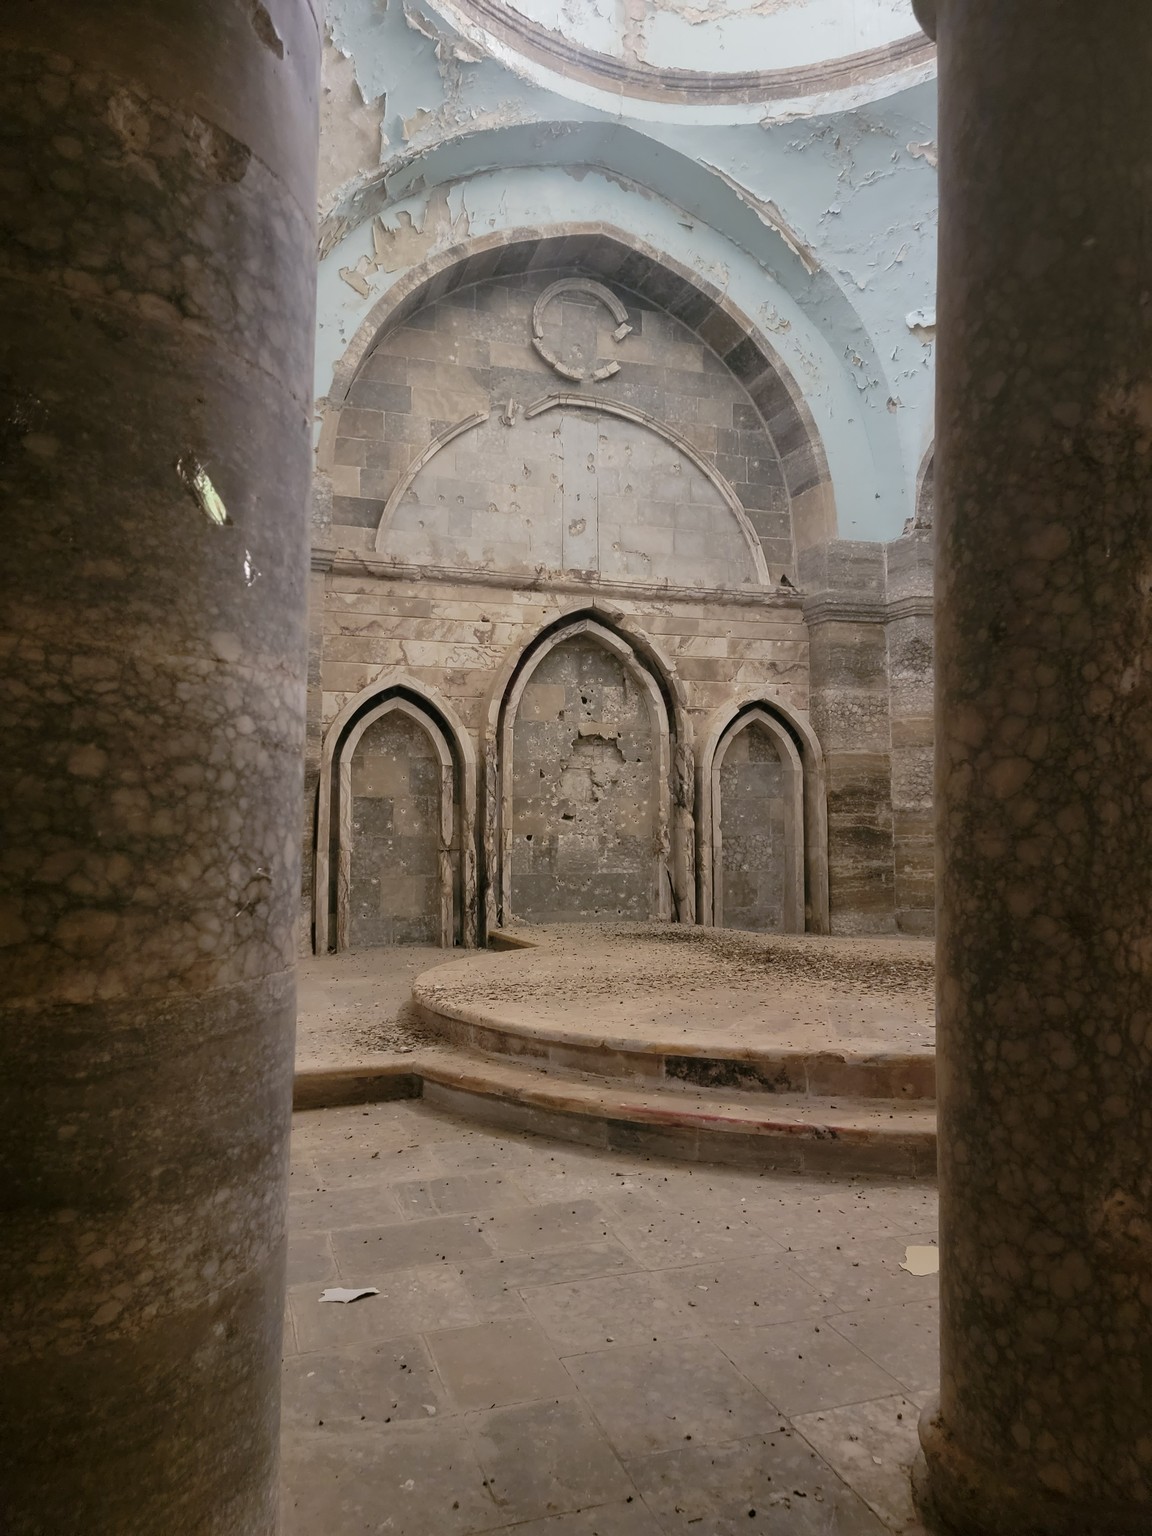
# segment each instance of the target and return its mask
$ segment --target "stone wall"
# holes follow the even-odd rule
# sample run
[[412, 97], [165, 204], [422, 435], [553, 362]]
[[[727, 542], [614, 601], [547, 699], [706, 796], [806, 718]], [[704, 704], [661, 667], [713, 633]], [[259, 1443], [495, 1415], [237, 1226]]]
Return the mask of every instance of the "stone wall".
[[[931, 531], [918, 526], [890, 545], [840, 540], [806, 545], [797, 559], [780, 448], [742, 384], [696, 332], [624, 286], [548, 270], [489, 277], [404, 313], [367, 348], [344, 405], [328, 415], [318, 476], [309, 765], [314, 783], [332, 721], [384, 689], [400, 687], [428, 701], [475, 762], [477, 906], [487, 920], [667, 915], [710, 921], [714, 894], [725, 923], [772, 930], [785, 925], [782, 763], [767, 734], [750, 727], [733, 743], [718, 781], [721, 860], [710, 859], [714, 817], [699, 804], [707, 755], [736, 714], [758, 702], [790, 722], [810, 790], [804, 796], [808, 920], [840, 932], [931, 931]], [[628, 666], [589, 637], [561, 639], [515, 700], [522, 661], [556, 626], [591, 618], [609, 629], [664, 700], [659, 769], [651, 703], [629, 693]], [[410, 913], [380, 914], [377, 943], [404, 930]], [[812, 898], [826, 887], [830, 914]]]
[[656, 915], [658, 866], [659, 734], [667, 725], [653, 719], [649, 701], [620, 658], [582, 634], [555, 646], [537, 667], [524, 690], [513, 729], [513, 761], [511, 765], [510, 898], [512, 915], [530, 921], [646, 919]]
[[755, 720], [737, 733], [727, 746], [719, 774], [721, 835], [719, 869], [723, 926], [777, 933], [784, 930], [785, 871], [784, 852], [785, 822], [783, 771], [776, 745], [765, 727]]
[[[380, 552], [398, 560], [492, 569], [567, 569], [693, 585], [741, 584], [757, 579], [737, 521], [699, 467], [654, 427], [671, 432], [727, 482], [755, 534], [772, 577], [794, 570], [789, 504], [779, 454], [747, 392], [708, 346], [681, 322], [621, 289], [598, 285], [623, 300], [631, 333], [616, 341], [614, 316], [599, 298], [568, 290], [549, 303], [539, 319], [542, 343], [564, 371], [558, 373], [533, 346], [534, 308], [557, 275], [530, 271], [458, 290], [416, 312], [376, 344], [356, 377], [336, 427], [331, 473], [334, 538], [347, 547], [369, 548], [397, 483], [416, 457], [447, 429], [478, 415], [488, 416], [429, 460], [391, 518]], [[528, 418], [525, 411], [548, 396], [574, 394], [587, 406]], [[586, 413], [595, 402], [640, 414], [646, 421]], [[591, 375], [615, 365], [619, 370], [599, 380]]]
[[934, 888], [932, 806], [933, 751], [932, 528], [920, 527], [885, 545], [841, 541], [804, 554], [800, 572], [807, 590], [805, 613], [810, 633], [812, 715], [825, 751], [828, 775], [829, 869], [833, 930], [844, 933], [899, 931], [922, 935], [934, 932]]
[[887, 546], [887, 619], [886, 626], [891, 742], [891, 795], [893, 822], [894, 902], [896, 927], [902, 932], [922, 935], [934, 932], [935, 914], [934, 819], [933, 794], [934, 742], [933, 697], [934, 642], [932, 608], [932, 535], [930, 522]]
[[441, 936], [439, 872], [439, 840], [441, 805], [441, 764], [430, 737], [414, 720], [394, 710], [369, 726], [358, 743], [351, 764], [351, 851], [348, 908], [350, 948], [359, 949], [391, 944], [438, 944]]

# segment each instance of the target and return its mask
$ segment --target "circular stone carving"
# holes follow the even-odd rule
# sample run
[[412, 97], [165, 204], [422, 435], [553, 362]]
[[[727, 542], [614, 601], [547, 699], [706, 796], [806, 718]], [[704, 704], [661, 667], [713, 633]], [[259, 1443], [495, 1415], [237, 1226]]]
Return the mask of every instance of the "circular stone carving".
[[601, 382], [619, 371], [620, 363], [614, 360], [593, 370], [570, 366], [561, 360], [544, 340], [545, 312], [554, 299], [565, 294], [576, 293], [595, 298], [608, 309], [617, 325], [612, 335], [617, 342], [623, 341], [632, 331], [624, 304], [605, 286], [589, 279], [574, 277], [558, 280], [547, 287], [539, 296], [533, 308], [531, 321], [533, 346], [541, 358], [560, 376], [571, 381]]

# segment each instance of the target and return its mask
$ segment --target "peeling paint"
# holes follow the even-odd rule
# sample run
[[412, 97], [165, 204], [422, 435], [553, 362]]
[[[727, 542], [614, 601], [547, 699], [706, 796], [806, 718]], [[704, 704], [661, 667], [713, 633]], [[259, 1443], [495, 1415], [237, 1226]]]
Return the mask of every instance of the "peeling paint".
[[318, 206], [321, 219], [344, 187], [357, 178], [376, 171], [389, 142], [382, 128], [387, 102], [384, 97], [368, 102], [357, 84], [354, 62], [327, 38], [323, 51], [320, 99], [321, 132], [318, 171]]
[[795, 230], [788, 222], [775, 202], [758, 196], [742, 185], [721, 168], [707, 161], [701, 161], [704, 165], [724, 182], [746, 206], [750, 207], [765, 226], [778, 233], [792, 252], [801, 262], [810, 276], [820, 271], [821, 263], [815, 251]]
[[934, 339], [936, 331], [936, 312], [934, 307], [930, 309], [918, 309], [906, 314], [906, 326], [923, 341], [930, 341]]
[[[345, 64], [349, 105], [379, 111], [376, 146], [363, 145], [323, 199], [317, 394], [328, 393], [332, 363], [397, 275], [471, 238], [521, 231], [560, 231], [572, 220], [600, 221], [650, 244], [724, 292], [769, 335], [806, 394], [832, 464], [844, 537], [895, 536], [914, 506], [916, 468], [932, 432], [934, 331], [909, 327], [905, 317], [934, 303], [936, 206], [934, 86], [919, 85], [868, 106], [814, 117], [808, 103], [802, 124], [765, 123], [763, 104], [702, 132], [695, 118], [618, 97], [600, 107], [568, 79], [546, 88], [534, 74], [457, 27], [457, 0], [328, 0], [332, 47]], [[727, 0], [645, 0], [648, 20], [673, 18], [693, 39], [699, 65], [713, 45], [706, 12]], [[540, 19], [565, 11], [559, 28], [624, 25], [617, 0], [531, 0]]]

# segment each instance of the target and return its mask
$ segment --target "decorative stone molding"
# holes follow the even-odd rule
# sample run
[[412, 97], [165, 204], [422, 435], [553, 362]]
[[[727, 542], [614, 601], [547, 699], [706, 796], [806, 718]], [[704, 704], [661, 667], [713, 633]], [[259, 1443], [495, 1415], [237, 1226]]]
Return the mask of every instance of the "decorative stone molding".
[[[592, 85], [617, 97], [689, 104], [765, 103], [841, 90], [916, 67], [931, 61], [931, 49], [921, 36], [913, 36], [820, 63], [766, 70], [707, 71], [655, 65], [642, 59], [624, 58], [582, 46], [542, 22], [529, 18], [501, 0], [447, 0], [442, 7], [450, 19], [464, 23], [462, 28], [474, 43], [483, 46], [482, 38], [573, 80]], [[919, 14], [926, 0], [914, 0]]]
[[614, 339], [621, 343], [632, 331], [625, 305], [604, 285], [587, 278], [572, 277], [561, 279], [551, 284], [541, 293], [533, 307], [531, 321], [531, 343], [541, 359], [559, 375], [574, 382], [601, 382], [619, 372], [621, 364], [613, 360], [599, 368], [592, 370], [571, 367], [563, 362], [544, 340], [545, 313], [549, 305], [564, 294], [575, 293], [594, 298], [607, 308], [615, 321]]
[[327, 548], [313, 547], [310, 556], [311, 568], [312, 572], [330, 572], [334, 567], [334, 563], [337, 557], [337, 551]]
[[830, 622], [863, 623], [884, 624], [887, 618], [887, 605], [883, 597], [874, 597], [852, 594], [820, 593], [804, 598], [803, 609], [805, 623], [811, 627]]
[[514, 677], [501, 706], [499, 729], [499, 818], [497, 837], [499, 882], [498, 919], [504, 927], [516, 920], [511, 904], [513, 856], [514, 728], [525, 688], [542, 661], [552, 650], [577, 636], [587, 634], [619, 660], [645, 697], [656, 747], [657, 819], [654, 868], [653, 917], [665, 921], [673, 919], [671, 864], [672, 840], [671, 768], [673, 747], [668, 712], [658, 683], [624, 639], [591, 617], [582, 617], [554, 631], [527, 655]]
[[711, 605], [746, 606], [799, 609], [803, 597], [798, 591], [750, 584], [741, 588], [684, 587], [664, 582], [617, 581], [592, 572], [574, 576], [544, 571], [520, 572], [487, 570], [479, 567], [458, 567], [400, 561], [341, 549], [334, 554], [323, 568], [340, 575], [365, 576], [381, 580], [446, 582], [455, 585], [492, 587], [504, 590], [562, 592], [586, 596], [601, 593], [610, 602], [614, 597], [659, 600], [680, 600]]
[[886, 624], [893, 621], [915, 617], [931, 617], [934, 612], [933, 598], [929, 595], [913, 595], [889, 601], [883, 598], [849, 594], [820, 593], [803, 599], [804, 622], [810, 627], [833, 622]]
[[696, 922], [695, 823], [695, 771], [686, 691], [673, 662], [631, 616], [596, 597], [589, 605], [586, 590], [572, 587], [586, 599], [536, 635], [517, 654], [508, 656], [495, 674], [486, 697], [481, 735], [480, 800], [479, 816], [484, 880], [480, 905], [484, 920], [479, 942], [501, 923], [501, 751], [508, 701], [521, 671], [532, 666], [536, 650], [553, 637], [591, 629], [614, 633], [618, 643], [630, 651], [636, 664], [656, 680], [670, 737], [670, 842], [666, 865], [672, 883], [669, 895], [683, 923]]
[[755, 706], [737, 717], [722, 736], [712, 757], [709, 783], [712, 881], [712, 925], [724, 927], [721, 769], [728, 749], [740, 734], [754, 724], [760, 724], [770, 735], [782, 765], [784, 780], [784, 896], [783, 931], [787, 933], [805, 932], [804, 869], [804, 793], [802, 761], [795, 743], [779, 719], [763, 707]]
[[718, 288], [659, 249], [614, 225], [599, 223], [566, 223], [561, 231], [525, 239], [522, 232], [499, 232], [468, 239], [412, 268], [383, 294], [358, 328], [336, 368], [327, 395], [320, 400], [321, 428], [316, 461], [322, 471], [331, 468], [340, 412], [357, 373], [377, 342], [429, 300], [491, 277], [493, 261], [505, 259], [543, 271], [550, 265], [593, 270], [618, 282], [642, 299], [679, 316], [722, 359], [747, 391], [773, 441], [788, 444], [780, 460], [797, 530], [818, 528], [817, 543], [836, 536], [835, 497], [825, 451], [804, 392], [768, 336]]

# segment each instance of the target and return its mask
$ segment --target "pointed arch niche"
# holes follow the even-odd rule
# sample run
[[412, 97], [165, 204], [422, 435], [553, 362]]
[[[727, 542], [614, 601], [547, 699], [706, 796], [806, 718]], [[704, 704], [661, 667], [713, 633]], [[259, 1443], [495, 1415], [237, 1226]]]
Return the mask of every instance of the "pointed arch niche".
[[314, 893], [314, 945], [316, 952], [359, 950], [396, 944], [475, 944], [475, 763], [466, 735], [442, 701], [433, 701], [411, 683], [395, 681], [371, 688], [345, 706], [326, 734], [320, 772]]
[[659, 682], [625, 638], [593, 617], [567, 619], [533, 643], [514, 672], [502, 700], [497, 728], [495, 913], [499, 922], [670, 918], [679, 907], [670, 856], [673, 808], [672, 779], [675, 758], [668, 705]]
[[789, 933], [828, 931], [828, 895], [826, 805], [823, 762], [818, 742], [806, 723], [774, 702], [754, 698], [711, 726], [701, 757], [700, 794], [700, 913], [703, 924]]

